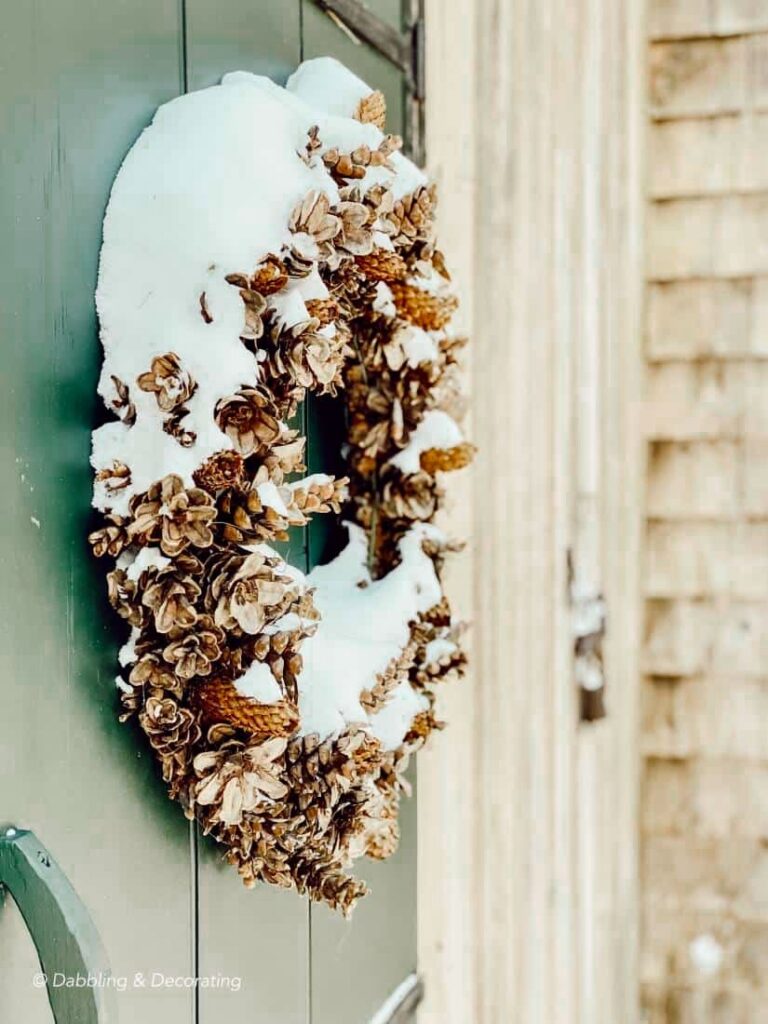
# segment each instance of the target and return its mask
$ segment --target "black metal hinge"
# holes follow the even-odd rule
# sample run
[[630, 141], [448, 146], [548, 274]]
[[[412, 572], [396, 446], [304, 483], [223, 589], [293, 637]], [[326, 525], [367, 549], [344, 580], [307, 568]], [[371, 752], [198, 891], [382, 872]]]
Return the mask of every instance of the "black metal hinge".
[[425, 63], [424, 12], [424, 0], [405, 0], [404, 27], [401, 31], [389, 24], [372, 12], [359, 0], [313, 0], [317, 7], [326, 13], [344, 30], [359, 42], [365, 43], [404, 73], [407, 92], [408, 118], [406, 142], [413, 158], [420, 164], [425, 161], [424, 140]]

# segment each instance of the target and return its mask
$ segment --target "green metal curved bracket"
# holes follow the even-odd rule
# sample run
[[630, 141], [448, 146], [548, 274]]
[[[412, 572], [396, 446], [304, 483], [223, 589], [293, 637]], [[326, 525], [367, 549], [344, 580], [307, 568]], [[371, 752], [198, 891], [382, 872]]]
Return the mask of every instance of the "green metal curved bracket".
[[[111, 974], [105, 950], [88, 912], [66, 877], [45, 848], [31, 831], [7, 828], [0, 835], [0, 887], [8, 890], [18, 907], [34, 942], [47, 983], [48, 996], [56, 1024], [115, 1024], [114, 989], [110, 985]], [[69, 985], [64, 984], [64, 979], [76, 979]], [[78, 978], [85, 979], [80, 985], [75, 985]]]

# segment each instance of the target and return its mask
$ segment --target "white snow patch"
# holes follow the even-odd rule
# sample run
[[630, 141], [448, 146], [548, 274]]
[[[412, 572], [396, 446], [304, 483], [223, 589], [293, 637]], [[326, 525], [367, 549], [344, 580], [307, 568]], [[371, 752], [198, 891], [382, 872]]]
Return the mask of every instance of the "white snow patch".
[[361, 692], [373, 686], [377, 677], [402, 650], [409, 639], [408, 623], [440, 601], [441, 591], [432, 560], [422, 550], [423, 539], [438, 535], [435, 529], [421, 524], [412, 528], [400, 543], [401, 563], [383, 578], [373, 581], [367, 567], [367, 539], [360, 527], [349, 525], [349, 544], [331, 563], [316, 568], [308, 575], [308, 583], [316, 588], [314, 599], [322, 618], [320, 629], [302, 645], [303, 668], [299, 678], [299, 705], [302, 734], [318, 733], [321, 739], [341, 732], [348, 724], [369, 722], [372, 732], [389, 750], [399, 745], [417, 711], [423, 710], [422, 699], [407, 682], [399, 687], [383, 710], [369, 719], [360, 703]]
[[138, 550], [131, 558], [130, 563], [126, 557], [121, 567], [125, 568], [128, 579], [136, 581], [146, 569], [153, 568], [160, 570], [170, 565], [170, 560], [164, 556], [158, 547], [146, 547]]
[[454, 642], [446, 638], [436, 638], [427, 644], [425, 650], [425, 665], [431, 665], [436, 664], [442, 659], [450, 656], [458, 650], [458, 645]]
[[304, 278], [300, 278], [295, 282], [295, 286], [302, 298], [306, 301], [327, 299], [330, 294], [327, 287], [320, 276], [316, 268], [311, 273]]
[[398, 469], [404, 474], [414, 474], [420, 471], [420, 455], [431, 448], [449, 449], [461, 443], [464, 437], [456, 421], [443, 410], [429, 410], [415, 430], [406, 446], [386, 464]]
[[133, 693], [133, 687], [128, 683], [120, 676], [116, 676], [114, 681], [117, 689], [124, 693]]
[[121, 666], [126, 667], [137, 662], [136, 643], [140, 635], [140, 630], [134, 627], [127, 642], [121, 647], [118, 653], [118, 659]]
[[450, 293], [450, 283], [432, 267], [427, 272], [412, 276], [407, 279], [408, 283], [422, 291], [432, 295], [440, 295]]
[[352, 118], [361, 99], [369, 95], [373, 89], [333, 57], [318, 57], [304, 62], [289, 78], [286, 86], [287, 90], [305, 101], [318, 111], [348, 118]]
[[383, 316], [390, 318], [395, 318], [397, 314], [393, 294], [389, 286], [384, 282], [378, 282], [376, 288], [376, 293], [375, 298], [372, 304], [372, 308]]
[[300, 287], [289, 287], [271, 297], [270, 306], [275, 310], [277, 323], [281, 329], [288, 329], [309, 319], [309, 315]]
[[429, 708], [429, 701], [424, 695], [416, 691], [406, 680], [393, 691], [383, 709], [370, 717], [371, 731], [380, 741], [384, 749], [389, 750], [395, 749], [403, 742], [415, 715]]
[[263, 505], [271, 508], [281, 516], [286, 518], [290, 518], [290, 513], [274, 482], [267, 481], [257, 486], [257, 492], [260, 500]]
[[273, 703], [282, 699], [282, 692], [270, 669], [268, 664], [258, 661], [254, 661], [245, 673], [234, 680], [234, 686], [242, 696], [248, 697], [265, 704]]
[[433, 336], [421, 328], [414, 326], [410, 326], [401, 332], [399, 336], [408, 365], [413, 368], [424, 362], [433, 362], [438, 358], [439, 350], [437, 342]]
[[335, 479], [332, 476], [324, 473], [313, 473], [299, 480], [288, 483], [287, 486], [292, 490], [305, 490], [313, 486], [318, 486], [330, 483]]

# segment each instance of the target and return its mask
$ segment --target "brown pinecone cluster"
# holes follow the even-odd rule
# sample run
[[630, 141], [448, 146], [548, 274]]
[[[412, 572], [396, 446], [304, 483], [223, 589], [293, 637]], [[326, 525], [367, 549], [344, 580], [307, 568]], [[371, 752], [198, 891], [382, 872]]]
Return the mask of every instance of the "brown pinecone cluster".
[[[462, 670], [465, 659], [445, 600], [410, 624], [410, 641], [359, 698], [365, 714], [376, 715], [405, 683], [427, 698], [397, 750], [384, 750], [365, 721], [325, 739], [302, 731], [299, 690], [303, 641], [323, 626], [305, 578], [284, 564], [270, 546], [316, 514], [344, 512], [368, 532], [370, 575], [380, 579], [398, 564], [398, 543], [414, 526], [432, 520], [442, 497], [438, 474], [466, 465], [473, 451], [468, 444], [419, 451], [416, 471], [407, 473], [393, 464], [430, 410], [460, 413], [457, 379], [461, 340], [443, 331], [456, 305], [434, 234], [435, 189], [426, 186], [399, 198], [385, 184], [364, 188], [368, 169], [390, 169], [400, 141], [387, 135], [376, 150], [363, 145], [350, 154], [324, 147], [318, 129], [310, 130], [304, 161], [320, 160], [339, 187], [338, 202], [315, 190], [299, 203], [289, 219], [291, 242], [250, 269], [230, 273], [226, 279], [243, 301], [242, 344], [254, 354], [254, 377], [215, 405], [214, 419], [222, 434], [222, 450], [201, 461], [189, 482], [172, 472], [131, 496], [127, 515], [106, 514], [90, 538], [95, 555], [116, 560], [108, 576], [108, 599], [133, 630], [121, 657], [126, 676], [119, 681], [123, 718], [136, 717], [159, 761], [171, 795], [220, 843], [248, 886], [263, 881], [294, 888], [347, 913], [366, 888], [348, 872], [355, 856], [388, 857], [398, 845], [398, 804], [409, 757], [440, 724], [434, 714], [434, 685]], [[129, 428], [135, 417], [130, 388], [154, 395], [166, 431], [194, 451], [195, 435], [183, 426], [198, 385], [175, 352], [159, 353], [134, 382], [114, 379], [113, 410]], [[346, 404], [349, 477], [302, 477], [305, 439], [287, 425], [308, 393], [337, 395]], [[281, 299], [312, 273], [328, 294], [306, 302], [306, 318], [289, 324], [278, 314]], [[114, 492], [131, 485], [131, 468], [120, 463], [100, 471], [99, 483]], [[383, 96], [375, 92], [356, 110], [359, 121], [384, 126]], [[453, 545], [436, 535], [425, 548], [438, 570]], [[204, 292], [198, 300], [205, 324], [213, 321]]]

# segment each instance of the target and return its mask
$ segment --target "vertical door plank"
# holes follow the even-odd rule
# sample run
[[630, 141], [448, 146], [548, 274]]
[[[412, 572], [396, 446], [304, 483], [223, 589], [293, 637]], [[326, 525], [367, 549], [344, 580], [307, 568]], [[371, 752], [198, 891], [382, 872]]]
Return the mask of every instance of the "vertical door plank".
[[[356, 907], [352, 920], [347, 922], [321, 905], [312, 906], [311, 976], [312, 1024], [366, 1024], [393, 990], [416, 968], [416, 797], [402, 802], [401, 816], [402, 836], [399, 852], [385, 864], [359, 860], [356, 870], [364, 877], [373, 892]], [[303, 58], [328, 55], [338, 58], [372, 86], [385, 92], [388, 108], [387, 130], [403, 134], [405, 86], [402, 73], [368, 47], [356, 44], [308, 0], [304, 2]], [[309, 463], [312, 471], [333, 471], [333, 453], [328, 451], [324, 436], [319, 436], [328, 416], [318, 414], [317, 403], [309, 403]], [[367, 5], [382, 17], [392, 17], [394, 3], [381, 2]], [[314, 532], [310, 531], [310, 554], [315, 562], [321, 555]]]
[[278, 3], [268, 0], [223, 0], [215, 4], [200, 0], [185, 0], [186, 9], [188, 86], [191, 91], [218, 83], [225, 73], [238, 69], [268, 76], [282, 85], [300, 61], [300, 0], [282, 0]]
[[[198, 896], [199, 976], [240, 977], [242, 986], [238, 995], [224, 987], [203, 989], [199, 993], [200, 1024], [216, 1024], [226, 1018], [228, 1024], [302, 1024], [308, 1021], [309, 981], [309, 913], [307, 901], [292, 893], [264, 885], [246, 891], [235, 871], [221, 860], [221, 852], [210, 840], [199, 839]], [[202, 0], [186, 0], [188, 88], [193, 90], [216, 84], [227, 71], [249, 70], [283, 82], [300, 61], [300, 0], [277, 4], [268, 0], [225, 0], [215, 5]], [[304, 569], [306, 564], [306, 545], [303, 533], [293, 539], [288, 557]]]
[[[127, 991], [116, 994], [122, 1020], [182, 1024], [191, 1021], [192, 1002], [189, 990], [134, 987], [134, 973], [185, 976], [191, 973], [191, 866], [188, 823], [169, 801], [144, 743], [117, 722], [114, 678], [122, 635], [107, 608], [104, 569], [92, 562], [86, 541], [91, 488], [90, 431], [100, 410], [94, 393], [100, 360], [93, 299], [104, 209], [112, 182], [123, 156], [158, 105], [178, 94], [181, 80], [178, 0], [59, 0], [54, 5], [32, 0], [7, 9], [0, 32], [0, 236], [6, 259], [0, 308], [4, 368], [0, 409], [4, 511], [0, 548], [3, 569], [2, 660], [3, 712], [0, 722], [0, 776], [7, 781], [0, 799], [0, 820], [32, 828], [50, 849], [91, 912], [109, 954], [115, 977], [127, 977]], [[16, 974], [6, 980], [3, 973], [20, 949], [14, 912], [0, 914], [0, 1019], [28, 1020], [29, 993]]]

